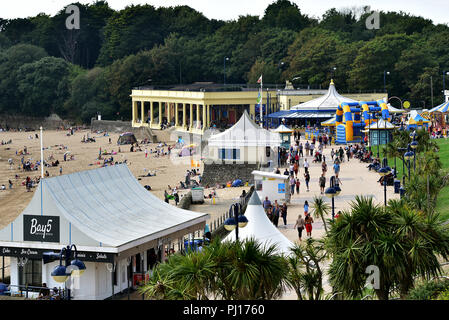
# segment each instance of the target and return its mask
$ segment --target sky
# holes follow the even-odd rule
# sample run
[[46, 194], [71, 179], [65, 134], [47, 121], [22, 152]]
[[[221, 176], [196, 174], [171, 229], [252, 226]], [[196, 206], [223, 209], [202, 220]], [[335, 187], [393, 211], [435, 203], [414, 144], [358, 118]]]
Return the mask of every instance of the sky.
[[[442, 23], [444, 24], [449, 23], [447, 12], [449, 12], [449, 0], [403, 0], [290, 0], [298, 5], [302, 13], [319, 18], [330, 8], [343, 8], [358, 7], [366, 5], [370, 6], [371, 10], [394, 11], [398, 12], [401, 11], [432, 20], [435, 24]], [[116, 10], [120, 10], [131, 4], [150, 4], [156, 7], [165, 6], [187, 5], [202, 13], [210, 19], [231, 20], [237, 19], [241, 15], [257, 15], [262, 17], [267, 6], [275, 1], [273, 0], [157, 0], [136, 1], [128, 0], [108, 0], [109, 6]], [[15, 18], [23, 18], [36, 15], [42, 12], [53, 16], [65, 6], [76, 1], [64, 0], [18, 0], [8, 1], [2, 0], [0, 3], [0, 17], [8, 19]], [[77, 0], [81, 3], [91, 3], [95, 0], [82, 1], [84, 0]]]

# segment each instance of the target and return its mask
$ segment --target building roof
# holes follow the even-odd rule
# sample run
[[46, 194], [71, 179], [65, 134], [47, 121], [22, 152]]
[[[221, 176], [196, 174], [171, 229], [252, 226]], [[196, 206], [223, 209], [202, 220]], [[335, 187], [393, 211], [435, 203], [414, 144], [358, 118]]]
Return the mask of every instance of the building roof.
[[381, 119], [378, 120], [380, 121], [374, 122], [368, 127], [366, 129], [378, 130], [393, 129], [396, 127], [391, 123], [381, 118]]
[[260, 171], [255, 170], [250, 173], [254, 175], [270, 178], [273, 178], [282, 180], [286, 180], [290, 177], [282, 174], [277, 174], [272, 172]]
[[276, 129], [270, 131], [273, 131], [271, 132], [284, 133], [291, 133], [295, 130], [293, 130], [285, 125], [283, 124], [279, 125]]
[[[125, 163], [111, 166], [43, 179], [39, 185], [29, 205], [13, 223], [20, 231], [20, 225], [23, 225], [23, 215], [41, 215], [41, 190], [42, 186], [43, 210], [44, 215], [60, 217], [61, 230], [69, 230], [65, 225], [70, 223], [71, 236], [61, 234], [61, 244], [69, 242], [79, 245], [113, 247], [117, 248], [123, 246], [127, 248], [166, 236], [177, 231], [206, 221], [210, 215], [181, 209], [164, 202], [145, 189], [133, 176]], [[9, 230], [13, 227], [9, 226], [0, 231], [0, 241], [21, 241], [19, 232], [15, 232], [13, 236]]]
[[[290, 248], [293, 248], [293, 243], [284, 236], [273, 224], [268, 218], [264, 210], [261, 202], [256, 192], [253, 192], [245, 212], [245, 216], [248, 220], [247, 226], [243, 228], [239, 228], [239, 240], [254, 238], [258, 241], [262, 243], [262, 245], [277, 245], [277, 249], [278, 253], [287, 255], [291, 254]], [[230, 232], [224, 239], [224, 241], [235, 241], [235, 232]]]
[[421, 122], [422, 123], [427, 123], [431, 121], [429, 120], [424, 118], [415, 110], [411, 110], [409, 116], [408, 122], [407, 123], [408, 125], [412, 125], [417, 124]]
[[335, 126], [336, 124], [336, 116], [334, 116], [334, 117], [323, 122], [321, 122], [321, 125], [324, 126]]
[[339, 104], [343, 102], [357, 102], [357, 101], [340, 95], [337, 91], [334, 84], [333, 80], [331, 80], [328, 91], [326, 94], [321, 97], [293, 106], [290, 110], [306, 110], [310, 111], [315, 110], [336, 110]]
[[326, 110], [328, 111], [320, 110], [313, 111], [295, 110], [283, 110], [273, 113], [269, 114], [267, 118], [289, 119], [310, 119], [325, 118], [329, 118], [335, 115], [335, 110]]
[[438, 105], [427, 112], [431, 113], [437, 112], [444, 113], [449, 111], [449, 102], [445, 102], [445, 103]]
[[241, 118], [232, 127], [221, 133], [211, 136], [208, 140], [208, 145], [216, 147], [238, 147], [261, 146], [279, 147], [282, 141], [279, 133], [269, 131], [258, 126], [249, 116], [246, 110], [245, 110]]

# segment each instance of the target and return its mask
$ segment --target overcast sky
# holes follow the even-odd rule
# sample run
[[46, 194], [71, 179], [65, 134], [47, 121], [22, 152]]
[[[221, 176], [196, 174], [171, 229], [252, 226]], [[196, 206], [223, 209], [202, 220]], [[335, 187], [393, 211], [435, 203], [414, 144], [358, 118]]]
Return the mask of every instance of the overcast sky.
[[[299, 6], [302, 12], [311, 16], [320, 17], [326, 10], [334, 7], [339, 8], [343, 8], [367, 5], [371, 6], [371, 10], [396, 11], [402, 11], [433, 20], [434, 23], [449, 23], [448, 13], [449, 11], [449, 0], [293, 0]], [[116, 10], [122, 9], [128, 5], [135, 4], [143, 4], [147, 3], [157, 7], [162, 6], [188, 5], [193, 8], [203, 13], [206, 17], [224, 20], [230, 20], [237, 19], [239, 15], [257, 15], [262, 16], [266, 7], [275, 0], [189, 0], [185, 1], [179, 0], [151, 0], [143, 1], [121, 0], [108, 0], [109, 6]], [[66, 5], [77, 1], [57, 0], [0, 0], [0, 18], [22, 18], [36, 15], [42, 12], [50, 15], [54, 15]], [[80, 3], [90, 3], [94, 2], [93, 0], [85, 1], [79, 0]]]

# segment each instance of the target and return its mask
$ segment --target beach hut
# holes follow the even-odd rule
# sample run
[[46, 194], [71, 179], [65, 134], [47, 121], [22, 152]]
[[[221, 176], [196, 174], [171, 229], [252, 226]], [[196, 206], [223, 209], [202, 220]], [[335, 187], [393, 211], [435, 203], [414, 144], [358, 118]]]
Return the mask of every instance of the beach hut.
[[125, 132], [120, 135], [117, 142], [118, 145], [122, 145], [133, 144], [137, 142], [137, 140], [135, 136], [132, 132]]
[[290, 203], [289, 176], [277, 174], [270, 172], [253, 170], [252, 173], [254, 176], [256, 191], [261, 199], [265, 199], [267, 196], [271, 201], [278, 200], [279, 203], [285, 202]]
[[392, 138], [392, 133], [395, 128], [395, 126], [389, 122], [381, 118], [378, 122], [374, 122], [364, 131], [369, 133], [369, 142], [370, 146], [377, 145], [387, 144]]
[[239, 121], [226, 131], [213, 135], [208, 139], [209, 161], [216, 163], [251, 163], [264, 165], [271, 161], [278, 163], [278, 149], [281, 145], [282, 140], [279, 133], [270, 131], [262, 128], [253, 121], [245, 110]]
[[[164, 202], [145, 189], [134, 177], [125, 163], [71, 174], [42, 179], [36, 190], [30, 203], [19, 216], [0, 231], [0, 255], [10, 257], [10, 275], [11, 291], [23, 291], [26, 284], [30, 286], [41, 286], [45, 282], [48, 288], [64, 287], [64, 283], [57, 282], [50, 274], [59, 264], [59, 260], [46, 263], [42, 260], [45, 252], [59, 253], [61, 249], [74, 244], [77, 250], [77, 258], [83, 262], [86, 268], [81, 277], [70, 277], [74, 281], [78, 281], [78, 285], [71, 287], [71, 295], [74, 300], [97, 300], [109, 298], [115, 294], [137, 286], [137, 282], [149, 277], [151, 267], [157, 262], [152, 257], [159, 255], [158, 262], [164, 261], [165, 255], [176, 243], [184, 243], [183, 238], [203, 229], [210, 215], [181, 209]], [[36, 297], [39, 292], [33, 292], [28, 297]], [[70, 279], [65, 285], [71, 286]]]
[[289, 149], [291, 145], [291, 138], [294, 131], [294, 130], [290, 128], [283, 124], [280, 125], [280, 126], [273, 130], [270, 131], [274, 132], [279, 133], [282, 141], [281, 146], [287, 149]]
[[[248, 220], [248, 223], [245, 228], [239, 228], [239, 241], [252, 238], [258, 241], [264, 245], [277, 245], [277, 253], [287, 255], [291, 254], [290, 248], [293, 248], [293, 243], [284, 236], [273, 224], [266, 215], [260, 199], [256, 191], [254, 192], [249, 201], [245, 212], [245, 216]], [[225, 237], [223, 241], [235, 241], [235, 233], [233, 230]]]

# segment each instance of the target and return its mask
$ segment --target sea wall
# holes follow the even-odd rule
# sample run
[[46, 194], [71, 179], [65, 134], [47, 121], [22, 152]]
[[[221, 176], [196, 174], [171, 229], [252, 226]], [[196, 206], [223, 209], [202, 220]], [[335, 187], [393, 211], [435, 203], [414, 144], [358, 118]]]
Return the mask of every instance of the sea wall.
[[213, 186], [217, 184], [224, 184], [229, 181], [233, 181], [236, 179], [241, 179], [243, 183], [248, 182], [251, 184], [255, 177], [250, 173], [255, 170], [259, 170], [259, 164], [226, 164], [218, 163], [206, 164], [205, 162], [204, 166], [202, 180], [202, 186], [207, 186], [205, 185]]

